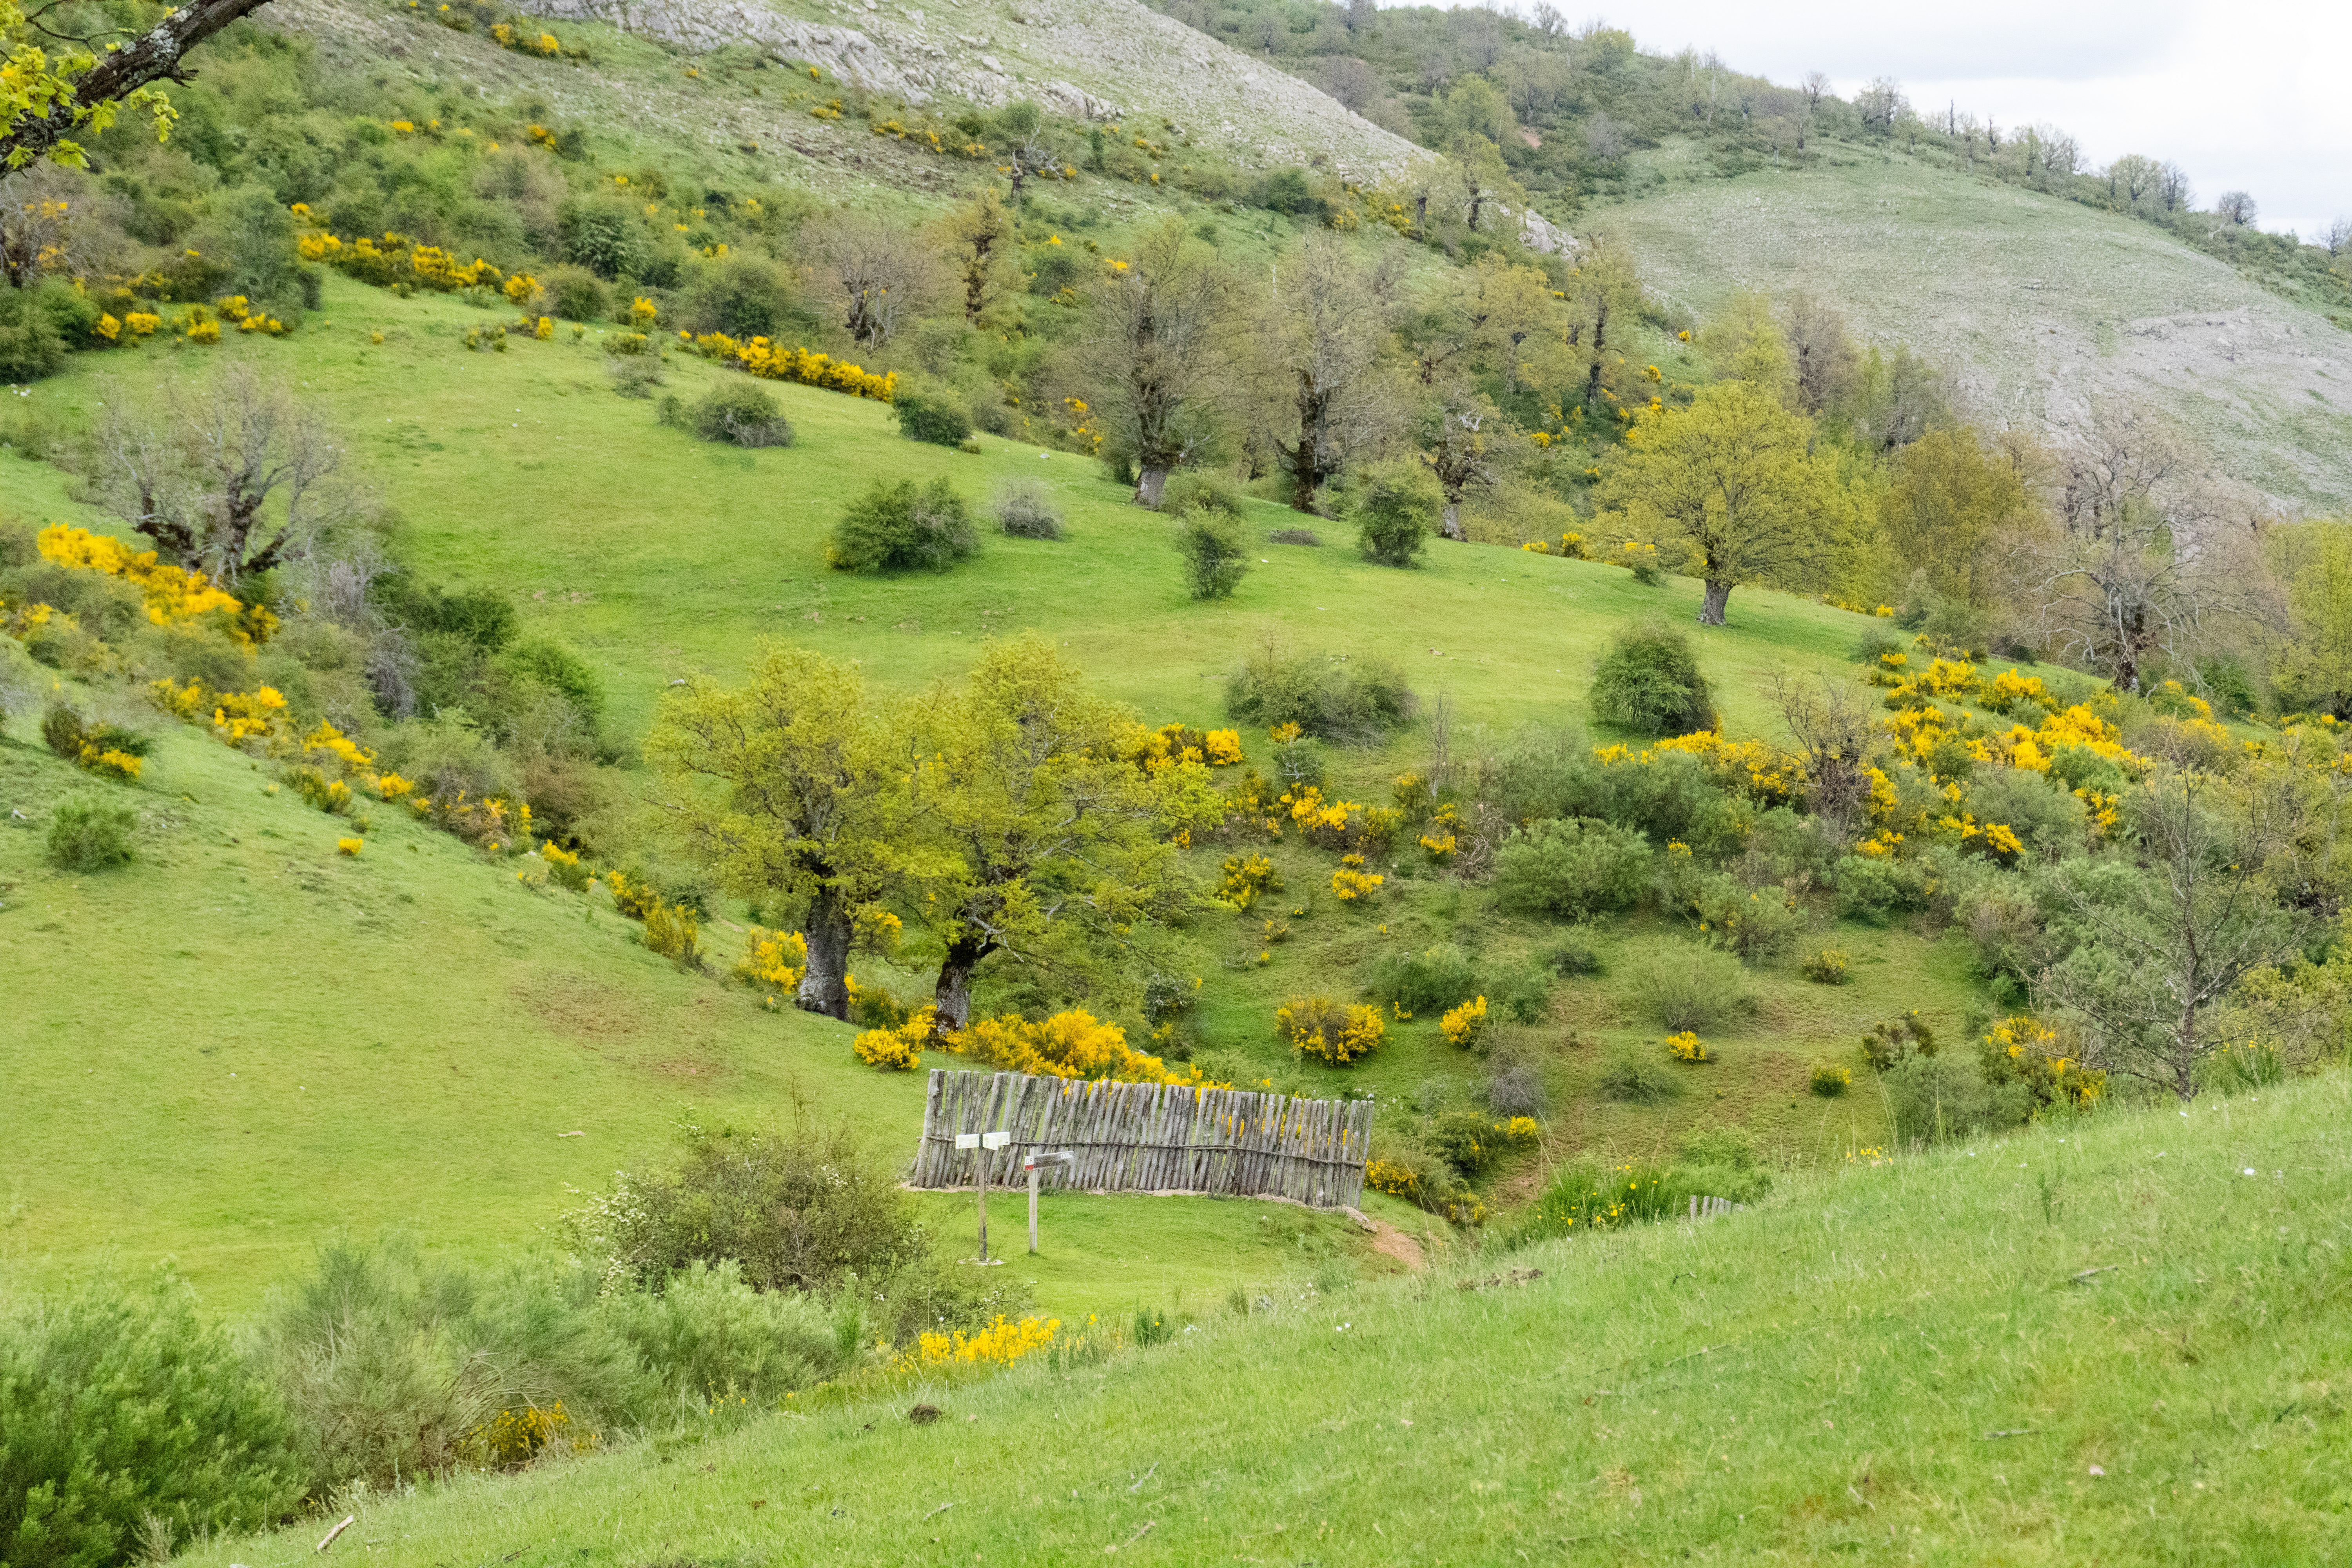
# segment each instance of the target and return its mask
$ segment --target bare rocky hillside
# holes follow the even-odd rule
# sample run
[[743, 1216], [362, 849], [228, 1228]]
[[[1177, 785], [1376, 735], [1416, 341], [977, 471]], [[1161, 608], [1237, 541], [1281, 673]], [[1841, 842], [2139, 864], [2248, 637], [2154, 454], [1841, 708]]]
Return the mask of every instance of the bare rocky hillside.
[[804, 0], [771, 5], [759, 0], [521, 0], [524, 9], [553, 18], [600, 22], [692, 50], [748, 43], [782, 58], [816, 63], [861, 86], [921, 103], [941, 96], [986, 105], [1028, 97], [1066, 114], [1102, 121], [1139, 115], [1171, 121], [1198, 144], [1222, 150], [1249, 165], [1321, 164], [1365, 180], [1399, 173], [1428, 153], [1342, 107], [1317, 89], [1130, 0], [1024, 0], [1009, 5], [976, 0], [939, 0], [925, 7], [866, 0]]
[[1705, 313], [1736, 288], [1755, 288], [1782, 299], [1801, 291], [1840, 302], [1862, 334], [1881, 343], [1906, 342], [1956, 372], [1973, 413], [1995, 424], [2016, 419], [2063, 439], [2104, 403], [2137, 403], [2160, 412], [2216, 471], [2292, 508], [2329, 512], [2352, 502], [2352, 333], [2286, 302], [2146, 224], [1922, 164], [1868, 156], [1840, 166], [1693, 183], [1671, 193], [1597, 212], [1587, 220], [1632, 242], [1650, 286]]

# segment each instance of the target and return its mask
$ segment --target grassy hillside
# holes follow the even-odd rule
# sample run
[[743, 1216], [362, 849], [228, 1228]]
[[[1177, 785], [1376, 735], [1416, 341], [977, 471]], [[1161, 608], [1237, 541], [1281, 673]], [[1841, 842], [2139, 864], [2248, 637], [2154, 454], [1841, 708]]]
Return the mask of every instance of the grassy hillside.
[[[102, 878], [47, 868], [34, 826], [79, 777], [20, 729], [4, 743], [16, 831], [0, 835], [0, 994], [26, 1025], [15, 1142], [0, 1249], [37, 1275], [109, 1252], [131, 1261], [175, 1251], [226, 1301], [249, 1299], [325, 1230], [400, 1223], [436, 1241], [487, 1251], [533, 1237], [576, 1186], [660, 1154], [677, 1114], [778, 1120], [801, 1098], [822, 1118], [849, 1117], [897, 1160], [919, 1122], [919, 1087], [858, 1068], [843, 1026], [762, 1011], [748, 991], [683, 975], [633, 943], [634, 926], [572, 894], [526, 892], [505, 868], [380, 809], [362, 858], [335, 855], [338, 823], [277, 795], [244, 758], [150, 714], [164, 742], [135, 792], [148, 824], [140, 863]], [[1311, 650], [1398, 657], [1424, 698], [1455, 704], [1457, 752], [1526, 722], [1577, 719], [1597, 653], [1629, 616], [1691, 614], [1695, 583], [1644, 588], [1616, 568], [1491, 548], [1439, 547], [1410, 573], [1370, 566], [1336, 534], [1321, 548], [1271, 545], [1233, 601], [1206, 606], [1184, 598], [1165, 527], [1083, 459], [983, 437], [980, 457], [901, 440], [881, 405], [790, 385], [777, 389], [801, 435], [792, 448], [747, 452], [701, 445], [609, 389], [593, 339], [467, 353], [463, 306], [334, 284], [315, 332], [209, 352], [252, 356], [338, 414], [406, 526], [402, 550], [426, 576], [499, 589], [598, 665], [624, 734], [640, 734], [665, 684], [691, 669], [731, 677], [762, 637], [789, 637], [864, 663], [871, 679], [902, 689], [962, 669], [986, 636], [1035, 629], [1063, 640], [1101, 687], [1154, 721], [1223, 721], [1223, 678], [1253, 642], [1274, 634]], [[1695, 1122], [1739, 1121], [1788, 1159], [1885, 1142], [1884, 1107], [1804, 1095], [1806, 1067], [1885, 1016], [1916, 1006], [1954, 1029], [1973, 996], [1961, 944], [1885, 931], [1822, 932], [1856, 953], [1856, 984], [1830, 991], [1780, 970], [1756, 973], [1757, 1010], [1722, 1033], [1717, 1067], [1661, 1107], [1588, 1100], [1605, 1046], [1656, 1033], [1623, 995], [1624, 961], [1684, 946], [1678, 921], [1605, 930], [1611, 975], [1559, 984], [1547, 1022], [1506, 1034], [1537, 1058], [1560, 1105], [1549, 1146], [1503, 1178], [1509, 1193], [1578, 1148], [1657, 1152]], [[1420, 879], [1403, 857], [1378, 906], [1313, 898], [1328, 857], [1277, 845], [1299, 916], [1290, 942], [1264, 945], [1257, 916], [1203, 915], [1177, 936], [1202, 985], [1202, 1042], [1286, 1072], [1272, 1009], [1301, 991], [1352, 995], [1370, 960], [1453, 940], [1496, 969], [1530, 963], [1546, 928], [1496, 916], [1485, 891]], [[990, 539], [977, 561], [942, 577], [851, 578], [822, 567], [822, 538], [845, 502], [882, 472], [946, 476], [976, 500], [1011, 475], [1043, 479], [1070, 517], [1064, 542]], [[1735, 731], [1769, 731], [1765, 672], [1836, 665], [1850, 652], [1856, 617], [1787, 595], [1741, 589], [1728, 630], [1699, 645]], [[1422, 1018], [1392, 1026], [1389, 1047], [1362, 1068], [1309, 1071], [1328, 1093], [1367, 1088], [1402, 1108], [1475, 1103], [1482, 1067]], [[32, 518], [82, 517], [55, 468], [0, 459], [0, 507]], [[1339, 753], [1339, 786], [1379, 798], [1428, 745], [1417, 729], [1380, 752]], [[38, 407], [70, 426], [104, 393], [79, 374], [41, 385]], [[157, 346], [108, 366], [146, 376], [192, 368]], [[1168, 1281], [1229, 1273], [1204, 1242]], [[720, 973], [740, 953], [740, 923], [706, 938]], [[685, 358], [669, 374], [683, 394], [717, 372]], [[928, 976], [879, 975], [909, 993]]]
[[[2352, 1550], [2343, 1346], [2352, 1327], [2347, 1082], [2336, 1077], [2253, 1097], [2039, 1131], [1894, 1163], [1861, 1163], [1797, 1185], [1765, 1210], [1472, 1258], [1449, 1276], [1334, 1293], [1275, 1289], [1248, 1317], [1206, 1309], [1169, 1345], [1071, 1370], [1028, 1363], [981, 1384], [931, 1382], [760, 1424], [684, 1454], [650, 1445], [409, 1499], [357, 1500], [350, 1542], [392, 1566], [450, 1563], [1074, 1561], [1116, 1549], [1121, 1562], [1755, 1561], [2054, 1563], [2328, 1563]], [[312, 1556], [317, 1526], [198, 1549], [184, 1562], [272, 1568]], [[911, 1426], [903, 1414], [919, 1400], [944, 1410], [937, 1425]]]
[[2094, 405], [2143, 403], [2170, 416], [2219, 472], [2285, 502], [2327, 510], [2352, 501], [2352, 334], [2286, 302], [2146, 223], [1927, 163], [1903, 153], [1837, 146], [1811, 167], [1763, 169], [1727, 182], [1711, 174], [1704, 149], [1677, 141], [1640, 155], [1661, 193], [1595, 211], [1594, 224], [1632, 242], [1652, 285], [1704, 313], [1741, 287], [1784, 297], [1803, 292], [1840, 305], [1865, 335], [1887, 345], [1902, 341], [1958, 374], [1977, 413], [2063, 430], [2081, 427]]

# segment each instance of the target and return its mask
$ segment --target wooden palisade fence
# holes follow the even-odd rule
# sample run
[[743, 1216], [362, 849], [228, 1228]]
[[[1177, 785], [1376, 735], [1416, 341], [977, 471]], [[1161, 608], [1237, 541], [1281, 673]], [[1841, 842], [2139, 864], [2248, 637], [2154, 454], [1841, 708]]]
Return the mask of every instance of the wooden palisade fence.
[[[961, 1188], [976, 1183], [976, 1161], [988, 1159], [990, 1185], [1009, 1187], [1022, 1179], [1021, 1160], [1033, 1150], [1069, 1151], [1075, 1162], [1045, 1177], [1055, 1186], [1097, 1192], [1135, 1191], [1285, 1197], [1316, 1207], [1354, 1206], [1360, 1199], [1373, 1109], [1370, 1100], [1317, 1100], [1240, 1090], [934, 1069], [929, 1074], [923, 1133], [908, 1182], [916, 1188]], [[957, 1133], [1009, 1131], [1010, 1142], [995, 1151], [956, 1148]]]

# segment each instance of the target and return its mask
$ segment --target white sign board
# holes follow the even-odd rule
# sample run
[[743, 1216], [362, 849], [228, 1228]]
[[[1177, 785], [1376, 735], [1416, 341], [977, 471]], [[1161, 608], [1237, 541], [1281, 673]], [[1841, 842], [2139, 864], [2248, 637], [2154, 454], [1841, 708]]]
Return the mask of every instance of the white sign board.
[[981, 1135], [977, 1133], [960, 1133], [956, 1135], [955, 1145], [958, 1149], [973, 1149], [981, 1146]]
[[982, 1137], [982, 1147], [988, 1150], [1001, 1149], [1011, 1142], [1011, 1134], [1009, 1131], [996, 1131], [984, 1133]]

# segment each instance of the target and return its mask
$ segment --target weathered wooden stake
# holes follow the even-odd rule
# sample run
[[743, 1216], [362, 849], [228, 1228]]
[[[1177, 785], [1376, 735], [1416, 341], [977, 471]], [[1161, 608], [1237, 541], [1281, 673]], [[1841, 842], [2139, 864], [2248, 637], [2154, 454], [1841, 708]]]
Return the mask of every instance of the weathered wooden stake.
[[1038, 1214], [1040, 1174], [1039, 1167], [1032, 1163], [1028, 1172], [1028, 1194], [1029, 1254], [1035, 1255], [1038, 1250]]

